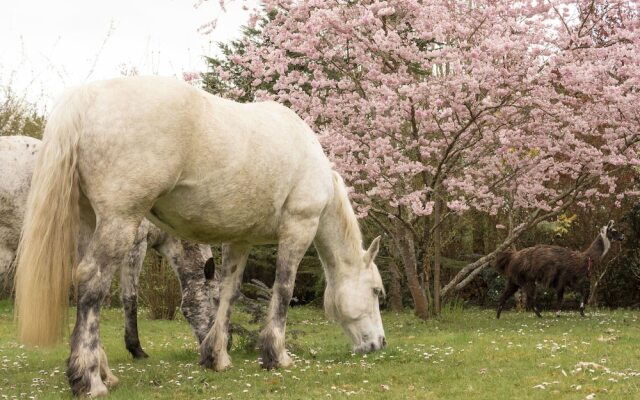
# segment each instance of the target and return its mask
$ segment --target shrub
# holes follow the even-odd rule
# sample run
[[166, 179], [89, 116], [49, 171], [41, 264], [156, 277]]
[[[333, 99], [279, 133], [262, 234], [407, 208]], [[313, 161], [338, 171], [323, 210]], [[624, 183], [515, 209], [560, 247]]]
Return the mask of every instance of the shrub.
[[145, 259], [142, 272], [140, 278], [140, 284], [139, 297], [142, 303], [148, 307], [149, 311], [149, 317], [152, 319], [161, 319], [174, 320], [177, 309], [181, 302], [181, 292], [179, 283], [172, 269], [164, 259], [154, 252], [149, 252]]

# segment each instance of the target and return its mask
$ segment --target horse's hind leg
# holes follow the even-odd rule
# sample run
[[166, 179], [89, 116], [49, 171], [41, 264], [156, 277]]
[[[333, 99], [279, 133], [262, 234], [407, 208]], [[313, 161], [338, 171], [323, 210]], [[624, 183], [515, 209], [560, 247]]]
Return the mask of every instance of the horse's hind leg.
[[502, 311], [506, 302], [510, 297], [514, 295], [519, 288], [519, 286], [511, 281], [507, 279], [507, 283], [504, 291], [499, 301], [499, 304], [497, 310], [496, 318], [499, 319]]
[[280, 230], [275, 280], [272, 291], [272, 295], [265, 327], [261, 332], [259, 337], [262, 356], [262, 366], [268, 369], [291, 366], [292, 362], [286, 351], [285, 344], [285, 337], [286, 321], [289, 304], [292, 297], [297, 269], [301, 260], [314, 238], [318, 224], [318, 218], [299, 219], [292, 218], [284, 223]]
[[231, 366], [231, 361], [227, 352], [229, 322], [231, 311], [231, 306], [239, 294], [239, 289], [242, 276], [251, 247], [246, 244], [227, 244], [222, 247], [222, 280], [220, 288], [220, 297], [218, 309], [216, 313], [214, 324], [201, 344], [201, 357], [200, 364], [217, 371], [223, 370]]
[[216, 310], [214, 303], [211, 287], [205, 276], [205, 264], [211, 256], [211, 251], [210, 247], [189, 242], [166, 234], [163, 242], [156, 247], [166, 260], [170, 263], [179, 279], [182, 293], [181, 310], [185, 318], [190, 325], [200, 344], [209, 332]]
[[140, 220], [101, 216], [95, 231], [87, 247], [82, 260], [75, 271], [75, 279], [77, 295], [77, 312], [76, 323], [70, 340], [71, 352], [68, 362], [67, 377], [74, 395], [89, 395], [94, 396], [105, 395], [107, 391], [103, 375], [109, 384], [113, 382], [114, 378], [108, 370], [106, 355], [100, 346], [99, 328], [100, 306], [109, 288], [114, 271], [119, 267], [132, 244]]
[[137, 312], [139, 279], [147, 249], [147, 235], [149, 223], [144, 220], [139, 226], [133, 246], [127, 256], [125, 264], [121, 267], [121, 300], [124, 308], [125, 324], [125, 333], [124, 338], [126, 347], [135, 359], [147, 358], [148, 356], [141, 347], [138, 330], [138, 323]]

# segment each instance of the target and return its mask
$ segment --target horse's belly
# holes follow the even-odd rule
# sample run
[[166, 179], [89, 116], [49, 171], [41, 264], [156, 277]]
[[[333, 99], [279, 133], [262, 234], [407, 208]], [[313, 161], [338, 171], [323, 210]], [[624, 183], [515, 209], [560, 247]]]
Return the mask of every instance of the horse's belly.
[[[220, 196], [205, 190], [175, 190], [158, 199], [148, 216], [151, 221], [179, 236], [195, 241], [205, 243], [218, 243], [240, 241], [255, 244], [273, 243], [277, 241], [277, 233], [278, 223], [281, 211], [272, 201], [268, 201], [264, 198], [243, 198], [236, 193], [231, 193], [227, 196]], [[197, 189], [207, 188], [206, 184]]]

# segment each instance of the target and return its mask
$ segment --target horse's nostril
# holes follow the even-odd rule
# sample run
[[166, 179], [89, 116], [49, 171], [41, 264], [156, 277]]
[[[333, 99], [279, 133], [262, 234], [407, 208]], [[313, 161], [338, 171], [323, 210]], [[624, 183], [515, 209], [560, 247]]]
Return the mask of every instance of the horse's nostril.
[[370, 350], [373, 351], [375, 350], [375, 346], [374, 343], [371, 343], [370, 346]]
[[385, 347], [387, 344], [386, 338], [384, 337], [383, 336], [381, 341], [382, 343], [382, 347]]

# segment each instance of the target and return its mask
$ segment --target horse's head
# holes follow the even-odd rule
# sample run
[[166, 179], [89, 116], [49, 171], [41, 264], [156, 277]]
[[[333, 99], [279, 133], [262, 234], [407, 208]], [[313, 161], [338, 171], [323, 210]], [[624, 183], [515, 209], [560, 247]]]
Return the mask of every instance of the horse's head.
[[341, 278], [328, 283], [324, 294], [324, 306], [328, 317], [340, 323], [343, 329], [353, 342], [353, 349], [357, 352], [367, 352], [380, 349], [386, 345], [386, 341], [379, 308], [379, 299], [385, 295], [381, 277], [374, 260], [379, 250], [380, 237], [374, 240], [369, 248], [356, 263], [360, 265], [352, 265], [347, 268], [341, 268]]
[[611, 219], [606, 227], [606, 237], [611, 241], [623, 241], [625, 238], [624, 234], [618, 231], [614, 228], [614, 221], [612, 220]]

